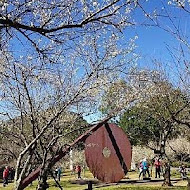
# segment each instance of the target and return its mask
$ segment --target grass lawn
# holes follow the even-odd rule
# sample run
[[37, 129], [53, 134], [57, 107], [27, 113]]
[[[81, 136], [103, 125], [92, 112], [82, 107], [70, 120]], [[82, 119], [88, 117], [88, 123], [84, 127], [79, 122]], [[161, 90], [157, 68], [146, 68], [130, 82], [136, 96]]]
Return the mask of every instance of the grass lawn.
[[[129, 174], [118, 184], [104, 184], [95, 180], [98, 183], [93, 185], [93, 189], [110, 190], [119, 190], [119, 189], [123, 190], [127, 189], [128, 190], [171, 190], [169, 189], [175, 190], [179, 189], [184, 190], [188, 189], [187, 188], [187, 182], [186, 180], [182, 181], [182, 180], [173, 182], [173, 187], [169, 187], [169, 188], [162, 187], [162, 182], [152, 182], [144, 183], [143, 180], [141, 184], [139, 180], [138, 179], [138, 173], [136, 172], [129, 172]], [[84, 180], [76, 180], [75, 176], [71, 175], [69, 171], [65, 172], [62, 178], [61, 179], [60, 185], [62, 186], [64, 190], [83, 190], [87, 188], [87, 184], [85, 183], [86, 184], [82, 183], [87, 181], [85, 180], [90, 180], [90, 179], [94, 181], [92, 174], [88, 171], [82, 174], [82, 176]], [[50, 190], [55, 190], [59, 189], [56, 185], [56, 184], [53, 179], [49, 179], [48, 181], [49, 187]], [[37, 185], [37, 181], [34, 181], [32, 185], [27, 187], [26, 190], [35, 190]], [[11, 190], [13, 189], [13, 184], [11, 183], [6, 187], [2, 187], [2, 184], [0, 184], [0, 189]], [[178, 178], [180, 177], [178, 173], [174, 171], [172, 173], [172, 178]], [[132, 181], [137, 180], [136, 183]], [[77, 184], [80, 182], [82, 184]], [[153, 176], [154, 178], [154, 174], [153, 172]], [[131, 182], [128, 181], [131, 180]]]

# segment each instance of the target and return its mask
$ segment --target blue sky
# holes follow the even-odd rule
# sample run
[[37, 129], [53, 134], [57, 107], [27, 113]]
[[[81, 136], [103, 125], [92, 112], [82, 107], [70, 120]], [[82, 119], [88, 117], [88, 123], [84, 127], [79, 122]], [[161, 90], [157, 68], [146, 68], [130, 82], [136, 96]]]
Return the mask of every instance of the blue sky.
[[[142, 10], [137, 9], [137, 11], [131, 15], [133, 19], [134, 19], [138, 26], [129, 27], [123, 32], [127, 40], [137, 35], [139, 37], [136, 41], [137, 48], [136, 51], [141, 57], [138, 62], [138, 65], [140, 68], [153, 69], [154, 67], [152, 63], [152, 59], [156, 59], [162, 62], [172, 62], [171, 57], [166, 47], [167, 45], [172, 48], [179, 46], [179, 42], [169, 33], [158, 27], [143, 26], [144, 23], [149, 24], [152, 22], [147, 21], [147, 19], [142, 11]], [[181, 28], [185, 35], [189, 36], [188, 24], [190, 23], [190, 19], [189, 14], [187, 14], [183, 11], [176, 7], [171, 5], [168, 5], [167, 0], [163, 0], [163, 2], [160, 0], [150, 0], [142, 5], [148, 13], [152, 13], [156, 7], [157, 12], [161, 12], [163, 15], [165, 10], [169, 11], [171, 17], [177, 25]], [[164, 17], [159, 17], [159, 23], [161, 23], [162, 27], [167, 28], [168, 26], [172, 27], [171, 23], [168, 18]], [[15, 51], [15, 44], [17, 45], [15, 54], [16, 56], [20, 55], [23, 49], [17, 40], [13, 41], [12, 47]], [[19, 35], [20, 39], [23, 39], [23, 35]], [[168, 72], [173, 72], [172, 70], [168, 70]], [[94, 117], [96, 118], [100, 116], [99, 115]], [[95, 118], [92, 116], [92, 121]], [[25, 49], [25, 51], [30, 51]]]
[[[131, 37], [136, 35], [139, 37], [136, 41], [137, 48], [136, 51], [142, 57], [138, 61], [138, 68], [145, 69], [155, 69], [155, 65], [153, 64], [153, 60], [157, 62], [162, 63], [165, 68], [167, 75], [175, 85], [178, 83], [177, 72], [176, 66], [172, 58], [168, 49], [175, 53], [174, 54], [178, 56], [181, 54], [178, 50], [180, 46], [180, 42], [175, 38], [173, 34], [164, 30], [164, 29], [171, 30], [172, 33], [176, 31], [172, 23], [172, 22], [176, 25], [179, 30], [180, 35], [182, 35], [188, 42], [189, 40], [190, 32], [189, 28], [190, 18], [190, 14], [186, 12], [180, 8], [173, 5], [168, 5], [168, 1], [154, 0], [150, 0], [144, 3], [143, 5], [144, 10], [151, 14], [156, 7], [156, 13], [161, 13], [162, 16], [158, 17], [158, 21], [161, 27], [145, 26], [143, 24], [154, 24], [147, 19], [139, 8], [134, 14], [134, 19], [137, 25], [131, 28], [127, 28], [125, 32], [126, 38]], [[182, 45], [186, 53], [186, 59], [188, 60], [189, 49], [183, 45]], [[181, 68], [184, 66], [180, 62]], [[170, 17], [169, 19], [168, 14]]]
[[[154, 69], [155, 67], [152, 60], [156, 60], [166, 65], [169, 63], [171, 67], [166, 68], [166, 71], [168, 75], [173, 77], [170, 81], [178, 81], [177, 75], [175, 75], [176, 69], [169, 51], [168, 52], [168, 48], [172, 50], [179, 47], [179, 41], [170, 33], [163, 29], [170, 29], [173, 31], [174, 28], [169, 18], [163, 17], [159, 17], [159, 22], [162, 27], [146, 26], [140, 25], [143, 23], [152, 23], [148, 21], [147, 22], [147, 18], [143, 16], [142, 11], [137, 10], [137, 12], [133, 15], [135, 20], [138, 22], [137, 26], [131, 27], [126, 28], [124, 33], [126, 40], [133, 37], [137, 35], [139, 37], [136, 41], [137, 49], [136, 48], [137, 53], [141, 56], [137, 64], [139, 68], [144, 69]], [[150, 14], [156, 6], [157, 12], [163, 13], [161, 14], [166, 15], [165, 12], [166, 11], [170, 14], [171, 18], [174, 22], [180, 29], [182, 34], [188, 36], [190, 31], [188, 27], [190, 20], [190, 16], [181, 9], [171, 5], [168, 5], [168, 1], [164, 1], [164, 5], [161, 0], [149, 0], [146, 5], [146, 2], [144, 7]], [[98, 113], [86, 118], [88, 122], [95, 120], [101, 117], [101, 113]]]
[[[135, 14], [133, 15], [136, 22], [137, 22], [137, 26], [130, 28], [126, 29], [125, 36], [132, 36], [136, 35], [140, 38], [136, 41], [138, 47], [137, 50], [141, 55], [142, 59], [139, 61], [139, 65], [143, 66], [143, 64], [147, 64], [148, 60], [152, 59], [156, 59], [165, 61], [172, 60], [166, 47], [167, 45], [171, 48], [175, 48], [179, 46], [179, 41], [176, 40], [171, 34], [167, 32], [161, 28], [169, 29], [173, 30], [174, 28], [169, 18], [165, 17], [158, 17], [158, 20], [161, 26], [159, 29], [159, 27], [143, 26], [143, 24], [152, 24], [152, 22], [147, 21], [147, 19], [141, 11], [137, 10]], [[180, 28], [182, 33], [188, 36], [190, 31], [188, 26], [190, 22], [190, 15], [181, 9], [167, 3], [169, 1], [153, 0], [149, 1], [143, 4], [146, 11], [151, 14], [156, 7], [156, 13], [160, 12], [164, 16], [166, 16], [165, 10], [169, 14], [176, 25]]]
[[[172, 35], [160, 28], [156, 27], [151, 27], [143, 26], [143, 24], [152, 24], [152, 22], [149, 22], [147, 18], [144, 14], [142, 10], [138, 9], [132, 13], [132, 18], [137, 24], [137, 26], [131, 27], [127, 27], [124, 33], [126, 40], [133, 37], [137, 35], [139, 40], [136, 40], [137, 47], [137, 51], [141, 57], [138, 63], [139, 67], [146, 67], [151, 65], [151, 59], [156, 59], [164, 61], [172, 60], [167, 50], [166, 45], [173, 47], [177, 47], [179, 43], [177, 40], [172, 37]], [[168, 4], [168, 0], [146, 0], [142, 5], [144, 9], [148, 13], [152, 13], [155, 8], [158, 14], [159, 11], [163, 16], [166, 9], [170, 14], [172, 19], [174, 19], [176, 24], [183, 28], [184, 33], [189, 33], [188, 26], [190, 19], [189, 15], [180, 9]], [[159, 21], [163, 27], [171, 27], [171, 23], [168, 18], [164, 17], [159, 17]], [[17, 55], [22, 53], [23, 49], [17, 40], [15, 38], [11, 47], [15, 50], [15, 44], [17, 44], [16, 53]], [[23, 39], [23, 35], [19, 34], [18, 38]], [[27, 45], [25, 44], [24, 50], [26, 50]], [[29, 52], [29, 50], [26, 51]]]

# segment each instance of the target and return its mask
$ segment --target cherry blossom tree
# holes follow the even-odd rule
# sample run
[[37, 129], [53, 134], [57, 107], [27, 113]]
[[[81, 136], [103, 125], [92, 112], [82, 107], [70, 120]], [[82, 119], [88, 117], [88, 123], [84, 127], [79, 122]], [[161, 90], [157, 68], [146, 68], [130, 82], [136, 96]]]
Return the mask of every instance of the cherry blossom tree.
[[[15, 178], [15, 189], [22, 189], [22, 182], [29, 173], [39, 167], [41, 168], [39, 185], [38, 189], [42, 189], [47, 188], [46, 180], [48, 173], [52, 174], [51, 169], [54, 163], [50, 161], [64, 148], [64, 144], [69, 143], [68, 136], [77, 131], [79, 135], [86, 128], [85, 121], [83, 126], [78, 126], [84, 115], [98, 110], [99, 97], [107, 86], [111, 85], [120, 74], [122, 70], [128, 69], [130, 61], [134, 58], [136, 58], [134, 52], [135, 48], [134, 39], [125, 40], [122, 34], [124, 28], [133, 24], [129, 13], [136, 7], [136, 1], [111, 0], [101, 1], [87, 1], [79, 0], [65, 1], [61, 0], [49, 1], [18, 0], [14, 1], [10, 0], [2, 0], [0, 3], [1, 8], [0, 17], [0, 27], [1, 43], [0, 52], [1, 56], [0, 85], [0, 100], [1, 128], [0, 134], [5, 140], [14, 142], [14, 153], [17, 160]], [[10, 147], [6, 146], [6, 151], [11, 151]]]

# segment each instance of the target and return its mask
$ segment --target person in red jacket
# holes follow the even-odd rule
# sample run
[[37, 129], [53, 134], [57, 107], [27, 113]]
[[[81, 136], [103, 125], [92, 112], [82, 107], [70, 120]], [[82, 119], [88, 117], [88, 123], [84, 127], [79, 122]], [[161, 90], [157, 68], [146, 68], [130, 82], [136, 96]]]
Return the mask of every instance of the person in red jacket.
[[161, 166], [161, 162], [159, 158], [156, 158], [155, 163], [154, 163], [156, 171], [155, 172], [155, 178], [157, 178], [157, 175], [160, 179]]
[[82, 178], [81, 177], [81, 166], [80, 165], [76, 165], [76, 168], [75, 169], [78, 175], [78, 179]]
[[3, 172], [3, 186], [6, 187], [4, 186], [8, 185], [9, 169], [9, 168], [10, 167], [6, 166]]

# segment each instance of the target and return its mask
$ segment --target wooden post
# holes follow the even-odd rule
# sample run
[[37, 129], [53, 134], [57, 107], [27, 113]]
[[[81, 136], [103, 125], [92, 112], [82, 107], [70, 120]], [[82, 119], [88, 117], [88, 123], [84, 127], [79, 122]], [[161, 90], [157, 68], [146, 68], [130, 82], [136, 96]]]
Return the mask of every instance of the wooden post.
[[88, 190], [92, 190], [92, 181], [88, 181]]

